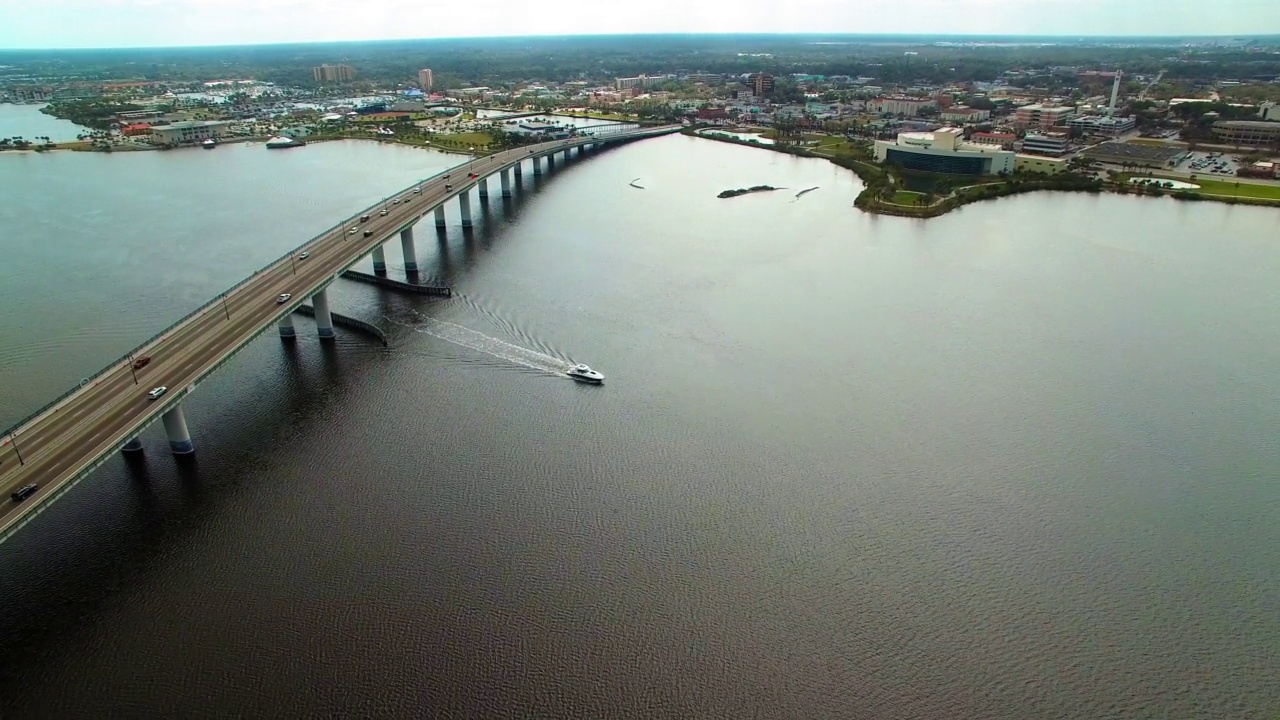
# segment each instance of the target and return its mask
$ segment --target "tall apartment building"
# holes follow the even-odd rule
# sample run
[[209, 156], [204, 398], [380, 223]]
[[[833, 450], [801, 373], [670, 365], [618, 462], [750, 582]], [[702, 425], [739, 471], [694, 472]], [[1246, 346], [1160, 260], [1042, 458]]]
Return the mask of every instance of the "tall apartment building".
[[354, 77], [354, 73], [351, 67], [347, 65], [332, 65], [325, 64], [312, 68], [313, 80], [318, 83], [338, 83], [351, 81]]
[[1056, 126], [1063, 124], [1075, 114], [1075, 107], [1045, 103], [1022, 106], [1016, 109], [1015, 122], [1023, 128], [1048, 130]]
[[432, 90], [433, 84], [433, 77], [432, 70], [428, 68], [418, 70], [418, 79], [420, 87], [424, 93], [428, 93]]
[[879, 97], [868, 103], [868, 109], [879, 114], [886, 114], [901, 115], [910, 117], [918, 115], [922, 110], [936, 107], [936, 100], [907, 97]]
[[671, 78], [669, 75], [649, 76], [643, 74], [639, 76], [626, 78], [615, 78], [615, 90], [619, 91], [628, 90], [634, 88], [645, 88], [657, 85]]
[[748, 82], [752, 87], [755, 95], [759, 96], [771, 93], [774, 89], [774, 77], [766, 73], [754, 73], [748, 76]]

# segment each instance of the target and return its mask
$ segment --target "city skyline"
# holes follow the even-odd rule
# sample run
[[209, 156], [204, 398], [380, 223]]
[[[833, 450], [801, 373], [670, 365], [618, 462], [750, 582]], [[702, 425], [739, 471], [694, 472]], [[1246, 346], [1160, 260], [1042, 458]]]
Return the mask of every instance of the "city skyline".
[[230, 0], [214, 5], [206, 0], [55, 0], [18, 10], [13, 0], [0, 0], [10, 6], [9, 21], [0, 30], [0, 49], [60, 49], [198, 46], [473, 37], [712, 33], [998, 35], [1073, 37], [1229, 36], [1280, 33], [1280, 4], [1271, 0], [1228, 0], [1207, 10], [1205, 4], [1187, 0], [1030, 0], [1014, 5], [994, 0], [918, 0], [907, 13], [883, 12], [883, 7], [871, 0], [800, 0], [784, 5], [748, 0], [730, 5], [702, 4], [695, 9], [674, 0], [651, 0], [640, 14], [625, 6], [592, 7], [591, 12], [558, 14], [509, 0], [478, 0], [462, 5], [423, 6], [411, 0], [372, 0], [353, 13], [350, 5], [332, 0], [261, 0]]

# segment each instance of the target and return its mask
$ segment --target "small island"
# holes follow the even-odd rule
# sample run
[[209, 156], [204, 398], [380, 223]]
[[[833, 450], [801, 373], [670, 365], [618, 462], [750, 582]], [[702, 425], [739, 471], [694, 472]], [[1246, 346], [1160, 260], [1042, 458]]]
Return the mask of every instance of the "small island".
[[720, 198], [730, 198], [750, 193], [758, 192], [771, 191], [782, 189], [766, 185], [759, 185], [744, 189], [733, 189], [720, 192], [717, 197]]

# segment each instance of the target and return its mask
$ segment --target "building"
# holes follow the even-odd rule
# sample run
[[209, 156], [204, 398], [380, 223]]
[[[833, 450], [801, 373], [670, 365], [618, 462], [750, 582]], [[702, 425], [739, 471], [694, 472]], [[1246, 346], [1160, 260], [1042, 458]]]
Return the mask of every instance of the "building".
[[1274, 179], [1277, 175], [1277, 167], [1276, 163], [1265, 161], [1260, 161], [1248, 166], [1240, 167], [1237, 171], [1237, 175], [1251, 177]]
[[932, 109], [936, 106], [934, 99], [927, 99], [897, 96], [891, 97], [878, 97], [868, 103], [868, 110], [880, 114], [887, 114], [909, 116], [918, 116], [923, 110]]
[[1015, 170], [1026, 172], [1036, 172], [1048, 174], [1054, 174], [1065, 171], [1068, 165], [1067, 160], [1060, 158], [1054, 158], [1031, 155], [1019, 154], [1015, 157]]
[[225, 121], [185, 121], [164, 125], [154, 125], [150, 127], [149, 134], [153, 143], [165, 145], [179, 145], [197, 143], [210, 138], [220, 138], [226, 136], [232, 123]]
[[1224, 120], [1215, 122], [1212, 127], [1212, 131], [1216, 138], [1226, 143], [1239, 146], [1268, 147], [1275, 145], [1280, 145], [1280, 122], [1240, 120]]
[[321, 66], [313, 67], [312, 72], [314, 82], [321, 83], [339, 83], [351, 81], [354, 77], [354, 73], [351, 67], [347, 65], [334, 65], [322, 64]]
[[698, 109], [696, 115], [698, 120], [721, 120], [728, 119], [729, 115], [723, 107], [709, 108]]
[[1011, 133], [991, 132], [974, 132], [969, 140], [972, 143], [997, 146], [1006, 149], [1012, 149], [1014, 143], [1017, 139], [1017, 136]]
[[1066, 153], [1068, 149], [1069, 137], [1067, 133], [1061, 132], [1048, 132], [1040, 134], [1028, 133], [1022, 141], [1022, 152], [1057, 157]]
[[907, 169], [940, 173], [972, 175], [990, 175], [1013, 172], [1015, 164], [1015, 153], [990, 145], [963, 142], [961, 129], [954, 128], [944, 128], [928, 133], [900, 133], [893, 141], [879, 140], [875, 141], [875, 156], [878, 161], [896, 164]]
[[754, 73], [748, 76], [748, 83], [752, 88], [755, 95], [760, 96], [766, 95], [772, 93], [774, 89], [774, 76], [766, 73]]
[[1084, 115], [1077, 117], [1072, 117], [1067, 122], [1068, 127], [1082, 135], [1100, 135], [1110, 137], [1118, 137], [1136, 129], [1136, 117], [1111, 117], [1100, 115]]
[[1280, 104], [1268, 101], [1261, 104], [1259, 108], [1258, 115], [1262, 120], [1267, 120], [1280, 121]]
[[1015, 123], [1024, 128], [1037, 128], [1044, 131], [1063, 124], [1075, 114], [1075, 107], [1055, 105], [1048, 103], [1027, 105], [1017, 108], [1015, 112]]
[[150, 135], [151, 124], [145, 122], [131, 124], [125, 125], [120, 128], [120, 132], [126, 136], [145, 136]]
[[990, 111], [962, 106], [955, 106], [941, 110], [940, 119], [944, 121], [966, 123], [975, 123], [982, 122], [990, 118]]
[[672, 78], [666, 75], [650, 76], [642, 74], [640, 76], [615, 79], [615, 90], [619, 91], [628, 90], [635, 88], [646, 88], [655, 86]]
[[428, 68], [418, 70], [418, 80], [420, 88], [425, 92], [428, 93], [433, 89], [433, 77], [432, 70]]

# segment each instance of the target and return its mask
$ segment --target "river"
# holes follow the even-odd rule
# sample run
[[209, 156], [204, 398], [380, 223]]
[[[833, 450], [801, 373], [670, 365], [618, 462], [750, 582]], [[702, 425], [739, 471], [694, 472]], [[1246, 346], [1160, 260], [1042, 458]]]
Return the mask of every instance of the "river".
[[21, 137], [31, 142], [37, 137], [48, 136], [53, 143], [77, 141], [79, 134], [93, 132], [93, 130], [76, 124], [70, 121], [53, 117], [38, 111], [44, 105], [24, 105], [0, 103], [0, 138]]
[[[861, 182], [830, 163], [677, 135], [611, 150], [536, 180], [528, 171], [517, 199], [477, 207], [477, 228], [462, 233], [454, 204], [447, 234], [420, 225], [417, 250], [430, 280], [455, 287], [451, 300], [405, 297], [341, 280], [330, 294], [334, 309], [388, 327], [389, 349], [340, 328], [337, 343], [323, 347], [304, 318], [295, 347], [264, 335], [195, 391], [184, 406], [198, 449], [194, 466], [175, 466], [158, 425], [144, 433], [145, 467], [112, 460], [0, 549], [0, 717], [259, 717], [1050, 718], [1265, 718], [1278, 707], [1280, 414], [1274, 401], [1280, 370], [1279, 214], [1272, 209], [1108, 195], [1034, 194], [981, 203], [930, 221], [871, 216], [851, 207]], [[460, 160], [459, 156], [349, 140], [278, 152], [247, 144], [167, 153], [0, 155], [0, 304], [0, 421], [8, 424], [237, 280], [363, 205]], [[591, 363], [609, 377], [603, 387], [580, 386], [553, 371], [568, 360]], [[717, 200], [720, 190], [764, 184], [786, 189]], [[386, 246], [393, 278], [403, 265], [395, 242]]]

